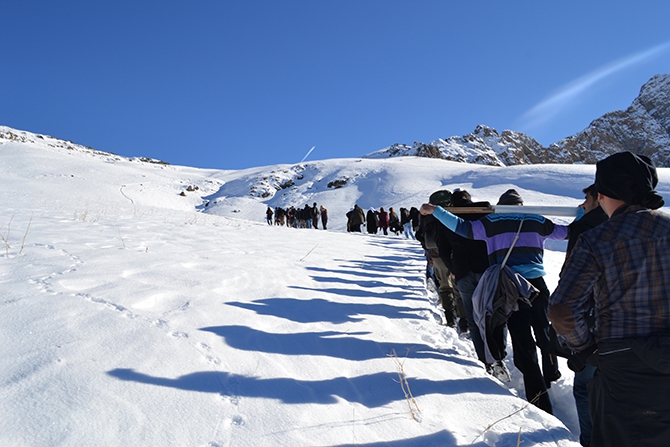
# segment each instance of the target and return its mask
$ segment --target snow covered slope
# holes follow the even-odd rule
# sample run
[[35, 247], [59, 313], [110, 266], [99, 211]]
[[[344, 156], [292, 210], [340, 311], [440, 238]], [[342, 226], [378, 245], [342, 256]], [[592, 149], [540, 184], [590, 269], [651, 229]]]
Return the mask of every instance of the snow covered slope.
[[[513, 383], [504, 385], [487, 375], [476, 360], [470, 343], [442, 325], [434, 291], [425, 288], [423, 254], [418, 243], [398, 237], [345, 233], [344, 213], [351, 205], [396, 207], [422, 204], [435, 188], [468, 188], [478, 200], [493, 200], [508, 187], [516, 187], [529, 204], [575, 205], [581, 201], [581, 188], [592, 182], [593, 166], [542, 166], [490, 167], [419, 158], [376, 160], [345, 159], [234, 171], [204, 170], [125, 158], [13, 130], [17, 138], [0, 138], [0, 359], [0, 445], [10, 447], [85, 446], [314, 446], [318, 445], [417, 446], [517, 446], [578, 446], [569, 369], [550, 391], [556, 418], [526, 404], [519, 375], [508, 357]], [[331, 231], [300, 230], [263, 224], [265, 207], [315, 202], [331, 209]], [[559, 247], [546, 253], [549, 287], [555, 286], [563, 254]], [[670, 197], [670, 171], [662, 169], [660, 192]], [[416, 401], [407, 400], [398, 380], [405, 378]]]

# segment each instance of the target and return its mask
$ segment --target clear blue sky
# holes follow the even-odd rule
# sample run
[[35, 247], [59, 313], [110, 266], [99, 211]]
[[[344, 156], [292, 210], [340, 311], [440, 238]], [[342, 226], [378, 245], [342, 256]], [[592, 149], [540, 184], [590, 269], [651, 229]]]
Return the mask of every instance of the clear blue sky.
[[154, 157], [178, 165], [230, 169], [301, 161], [311, 147], [317, 146], [306, 160], [359, 156], [396, 143], [425, 142], [471, 132], [479, 124], [522, 131], [546, 145], [584, 129], [594, 119], [607, 112], [627, 108], [647, 80], [657, 73], [670, 73], [670, 4], [667, 0], [607, 1], [475, 1], [313, 0], [309, 1], [143, 0], [24, 0], [2, 2], [0, 25], [0, 125], [53, 136], [122, 155]]

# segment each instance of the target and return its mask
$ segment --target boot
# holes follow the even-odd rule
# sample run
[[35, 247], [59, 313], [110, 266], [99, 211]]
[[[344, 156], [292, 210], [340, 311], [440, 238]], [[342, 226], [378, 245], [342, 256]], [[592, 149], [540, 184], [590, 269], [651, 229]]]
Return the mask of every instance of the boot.
[[445, 310], [446, 325], [452, 328], [456, 328], [456, 319], [453, 311], [449, 311]]
[[459, 318], [458, 323], [459, 330], [459, 334], [463, 335], [468, 333], [469, 331], [468, 322], [466, 318]]

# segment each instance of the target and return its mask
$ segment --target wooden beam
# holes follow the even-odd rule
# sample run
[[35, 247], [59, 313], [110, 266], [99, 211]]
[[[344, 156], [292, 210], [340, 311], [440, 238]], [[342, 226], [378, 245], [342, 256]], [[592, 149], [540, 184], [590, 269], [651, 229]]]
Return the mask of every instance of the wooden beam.
[[500, 214], [505, 213], [536, 214], [552, 216], [557, 216], [576, 217], [577, 213], [578, 207], [564, 206], [539, 206], [499, 205], [493, 205], [489, 207], [450, 207], [444, 208], [453, 214], [489, 214], [496, 213]]

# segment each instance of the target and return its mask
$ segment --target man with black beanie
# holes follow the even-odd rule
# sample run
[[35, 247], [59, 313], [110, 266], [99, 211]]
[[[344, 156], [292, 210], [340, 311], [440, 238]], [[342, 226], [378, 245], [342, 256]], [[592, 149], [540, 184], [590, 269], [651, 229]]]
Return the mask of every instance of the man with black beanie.
[[[494, 375], [493, 370], [493, 364], [487, 363], [483, 339], [475, 322], [473, 311], [472, 295], [483, 273], [489, 266], [488, 256], [485, 242], [466, 238], [461, 236], [441, 225], [445, 232], [444, 244], [440, 249], [440, 254], [447, 266], [454, 276], [462, 301], [467, 323], [478, 359], [486, 366], [488, 372]], [[466, 190], [458, 189], [453, 192], [451, 199], [452, 206], [465, 208], [472, 207], [490, 207], [490, 202], [473, 202], [470, 194]], [[485, 216], [485, 214], [473, 213], [466, 213], [458, 216], [468, 220], [477, 220]], [[502, 361], [498, 364], [503, 368], [501, 380], [504, 380], [505, 373], [509, 382], [509, 372]]]
[[[439, 298], [445, 313], [445, 322], [448, 327], [456, 328], [456, 306], [460, 301], [460, 294], [449, 269], [443, 260], [441, 251], [445, 250], [445, 244], [447, 240], [447, 229], [431, 216], [422, 216], [420, 220], [419, 227], [416, 233], [416, 238], [422, 245], [428, 256], [438, 283], [438, 292]], [[430, 195], [429, 200], [438, 203], [442, 206], [447, 207], [451, 206], [451, 199], [452, 193], [448, 190], [439, 190]], [[464, 310], [462, 315], [465, 316]]]
[[[597, 163], [595, 184], [600, 205], [610, 219], [583, 234], [569, 254], [557, 287], [551, 297], [549, 316], [561, 340], [577, 353], [597, 348], [597, 367], [589, 392], [592, 426], [591, 446], [666, 446], [670, 437], [670, 299], [670, 216], [655, 210], [664, 205], [663, 199], [655, 190], [658, 180], [656, 170], [648, 157], [625, 152], [615, 154]], [[595, 331], [590, 331], [584, 314], [591, 296], [595, 303]]]

